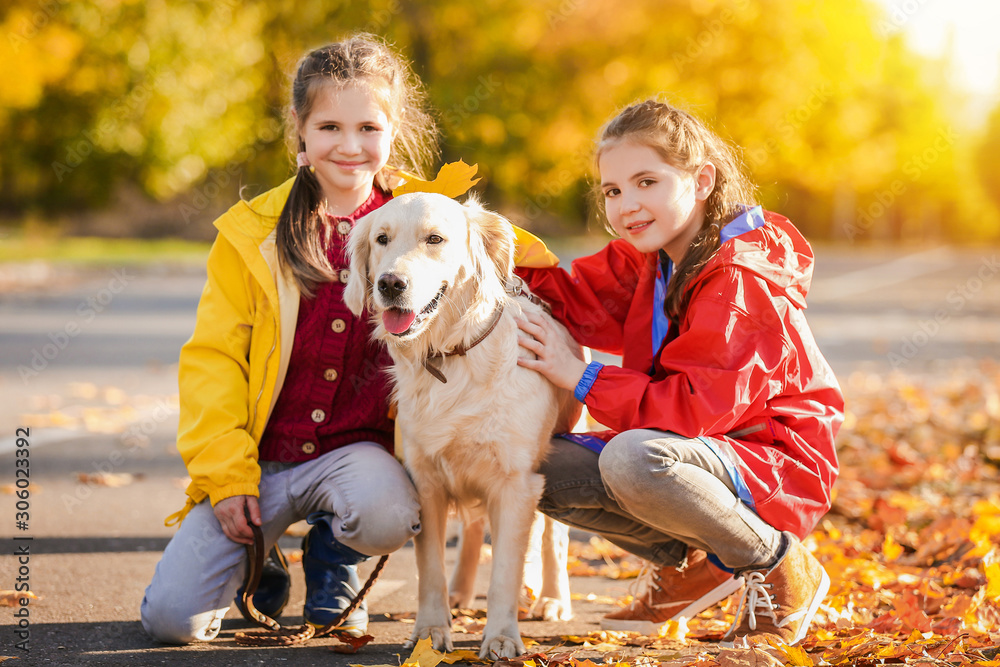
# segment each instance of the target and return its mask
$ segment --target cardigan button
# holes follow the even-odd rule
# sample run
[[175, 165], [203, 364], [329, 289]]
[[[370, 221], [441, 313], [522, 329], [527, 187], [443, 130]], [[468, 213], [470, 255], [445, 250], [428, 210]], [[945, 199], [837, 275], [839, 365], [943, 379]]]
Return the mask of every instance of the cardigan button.
[[301, 445], [301, 451], [305, 454], [313, 454], [316, 450], [316, 445], [311, 442], [306, 442]]
[[311, 413], [311, 417], [314, 422], [319, 423], [325, 420], [326, 416], [325, 412], [320, 409], [316, 409]]
[[338, 372], [335, 368], [330, 368], [325, 370], [323, 376], [325, 380], [332, 382], [338, 379]]
[[342, 319], [338, 318], [331, 321], [331, 326], [332, 330], [336, 333], [343, 333], [346, 329], [346, 322]]
[[348, 281], [350, 273], [348, 269], [343, 269], [339, 271], [339, 282], [346, 284]]
[[338, 224], [337, 229], [338, 233], [343, 236], [347, 236], [350, 232], [352, 228], [350, 223], [346, 221], [342, 221]]

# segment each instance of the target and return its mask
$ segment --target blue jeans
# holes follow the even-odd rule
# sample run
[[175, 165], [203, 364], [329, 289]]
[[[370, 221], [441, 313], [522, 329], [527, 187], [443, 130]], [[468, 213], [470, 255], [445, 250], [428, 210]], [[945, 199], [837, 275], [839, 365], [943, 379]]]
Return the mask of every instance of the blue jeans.
[[[370, 442], [360, 442], [335, 450], [313, 460], [299, 464], [261, 462], [260, 507], [266, 553], [290, 525], [316, 511], [331, 512], [335, 540], [364, 555], [388, 554], [400, 548], [420, 530], [419, 503], [415, 489], [401, 464], [381, 446]], [[245, 574], [245, 547], [226, 538], [208, 500], [193, 507], [167, 546], [141, 604], [141, 618], [144, 629], [152, 638], [165, 643], [181, 644], [214, 638]]]
[[545, 475], [546, 485], [538, 509], [565, 524], [597, 533], [623, 549], [663, 567], [684, 564], [689, 545], [716, 555], [729, 568], [738, 569], [769, 564], [777, 557], [782, 533], [768, 524], [738, 498], [735, 486], [718, 454], [702, 440], [656, 430], [634, 430], [621, 433], [606, 444], [600, 455], [586, 448], [558, 437], [553, 440], [553, 447], [540, 472]]

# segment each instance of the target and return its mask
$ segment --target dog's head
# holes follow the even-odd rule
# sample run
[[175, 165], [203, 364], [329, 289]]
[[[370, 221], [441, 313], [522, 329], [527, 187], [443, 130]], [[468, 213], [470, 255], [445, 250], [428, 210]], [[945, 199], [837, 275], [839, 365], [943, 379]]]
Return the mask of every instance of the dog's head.
[[349, 237], [350, 276], [344, 292], [345, 304], [358, 317], [366, 308], [378, 315], [386, 333], [401, 338], [413, 338], [428, 328], [439, 314], [439, 308], [446, 295], [460, 307], [469, 307], [472, 302], [494, 304], [503, 297], [503, 291], [513, 269], [514, 243], [513, 229], [506, 219], [484, 209], [474, 198], [463, 204], [443, 195], [427, 193], [411, 193], [396, 198], [359, 220]]

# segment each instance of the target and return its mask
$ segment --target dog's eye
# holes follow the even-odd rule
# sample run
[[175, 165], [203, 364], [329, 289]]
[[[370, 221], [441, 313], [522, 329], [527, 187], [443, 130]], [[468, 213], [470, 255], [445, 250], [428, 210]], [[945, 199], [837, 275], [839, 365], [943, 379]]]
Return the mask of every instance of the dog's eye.
[[427, 244], [438, 244], [442, 243], [444, 239], [440, 236], [435, 234], [436, 235], [430, 235], [427, 239]]
[[387, 245], [389, 241], [388, 237], [385, 233], [381, 233], [376, 237], [375, 241], [380, 245]]

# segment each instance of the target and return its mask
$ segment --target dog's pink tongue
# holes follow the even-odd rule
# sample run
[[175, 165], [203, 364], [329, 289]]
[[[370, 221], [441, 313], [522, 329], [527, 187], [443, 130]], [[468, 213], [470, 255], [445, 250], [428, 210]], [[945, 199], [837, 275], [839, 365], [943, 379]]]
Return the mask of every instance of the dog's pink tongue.
[[401, 334], [409, 329], [416, 317], [416, 313], [412, 311], [396, 309], [390, 309], [383, 312], [382, 318], [384, 326], [389, 333], [396, 334]]

